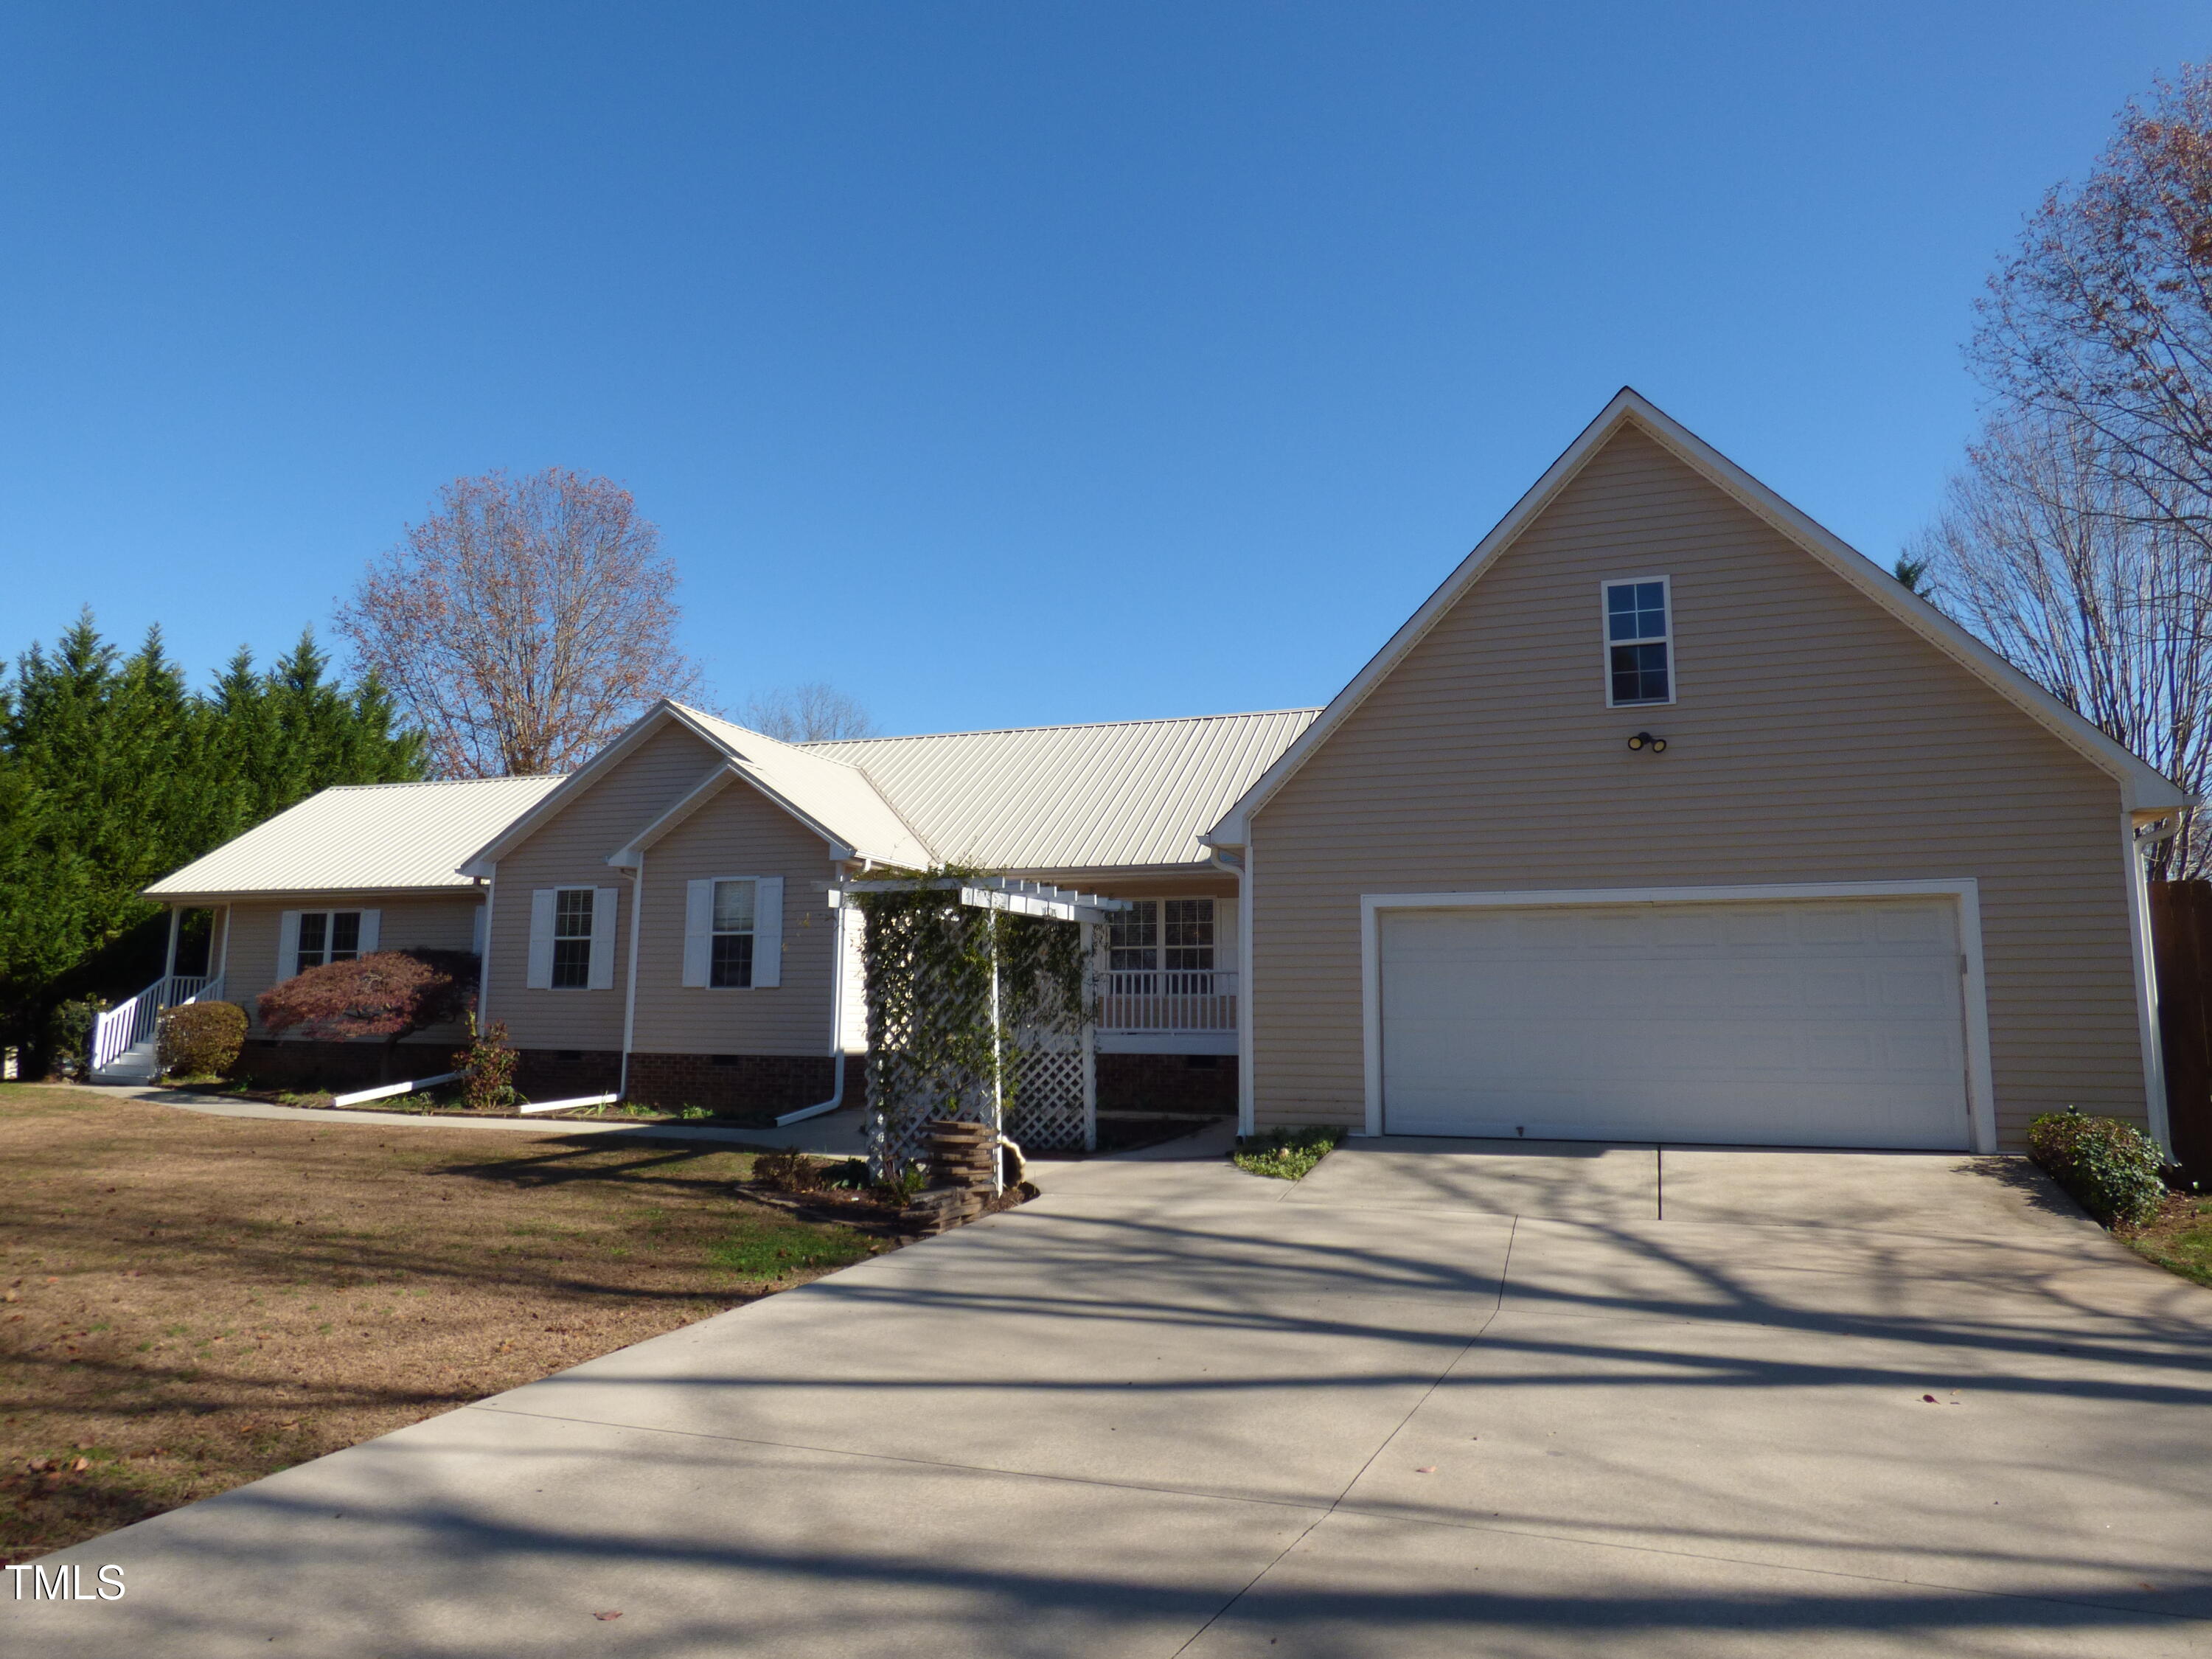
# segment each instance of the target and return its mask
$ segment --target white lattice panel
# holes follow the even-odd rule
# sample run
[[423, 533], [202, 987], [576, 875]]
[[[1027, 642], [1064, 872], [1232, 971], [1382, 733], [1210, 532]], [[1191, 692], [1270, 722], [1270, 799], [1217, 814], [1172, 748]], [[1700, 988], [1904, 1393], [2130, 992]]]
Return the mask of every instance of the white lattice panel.
[[1054, 1033], [1017, 1042], [1012, 1068], [1015, 1085], [1004, 1132], [1029, 1154], [1051, 1151], [1089, 1150], [1095, 1143], [1095, 1098], [1091, 1046], [1073, 1034]]

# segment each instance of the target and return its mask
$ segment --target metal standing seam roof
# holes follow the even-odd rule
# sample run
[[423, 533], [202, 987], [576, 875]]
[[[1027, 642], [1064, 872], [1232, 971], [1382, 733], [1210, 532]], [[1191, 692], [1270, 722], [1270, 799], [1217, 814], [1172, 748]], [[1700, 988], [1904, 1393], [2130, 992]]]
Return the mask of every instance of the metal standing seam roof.
[[809, 746], [790, 744], [688, 707], [676, 705], [700, 733], [721, 748], [738, 770], [832, 834], [860, 856], [905, 867], [920, 867], [933, 862], [930, 848], [881, 793], [871, 776], [845, 757], [819, 752]]
[[456, 866], [562, 781], [558, 775], [332, 787], [288, 809], [143, 890], [154, 900], [222, 894], [471, 889], [475, 884]]
[[803, 745], [807, 751], [845, 762], [862, 771], [942, 861], [999, 870], [1066, 870], [1204, 863], [1210, 853], [1198, 840], [1317, 716], [1318, 708], [827, 742]]

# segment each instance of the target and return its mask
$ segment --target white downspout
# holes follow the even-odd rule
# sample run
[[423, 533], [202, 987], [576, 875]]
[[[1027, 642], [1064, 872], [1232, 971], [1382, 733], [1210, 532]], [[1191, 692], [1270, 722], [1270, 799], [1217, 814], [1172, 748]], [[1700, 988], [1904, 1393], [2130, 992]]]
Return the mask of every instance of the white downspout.
[[644, 851], [639, 850], [637, 865], [628, 872], [632, 885], [631, 920], [625, 1006], [625, 1022], [617, 1097], [626, 1100], [628, 1066], [633, 1043], [638, 978], [640, 926], [642, 907]]
[[485, 886], [483, 949], [480, 957], [477, 1016], [478, 1034], [488, 1029], [489, 1022], [489, 972], [495, 942], [494, 928], [496, 886], [496, 865]]
[[2173, 1156], [2159, 1006], [2155, 951], [2148, 894], [2148, 854], [2166, 835], [2138, 836], [2129, 813], [2121, 814], [2121, 832], [2126, 870], [2126, 894], [2134, 941], [2133, 963], [2148, 1135], [2169, 1162]]
[[841, 902], [842, 895], [830, 894], [832, 906], [830, 1038], [830, 1053], [833, 1059], [833, 1092], [825, 1101], [777, 1116], [774, 1122], [780, 1127], [833, 1112], [842, 1105], [846, 1079], [846, 1058], [842, 1033], [845, 977], [845, 946], [847, 936], [847, 907]]
[[1254, 859], [1248, 830], [1248, 841], [1235, 856], [1210, 848], [1209, 862], [1237, 877], [1239, 888], [1237, 950], [1239, 986], [1237, 998], [1238, 1103], [1238, 1133], [1248, 1138], [1255, 1133], [1255, 1100], [1254, 1085], [1252, 999], [1255, 917], [1252, 875]]

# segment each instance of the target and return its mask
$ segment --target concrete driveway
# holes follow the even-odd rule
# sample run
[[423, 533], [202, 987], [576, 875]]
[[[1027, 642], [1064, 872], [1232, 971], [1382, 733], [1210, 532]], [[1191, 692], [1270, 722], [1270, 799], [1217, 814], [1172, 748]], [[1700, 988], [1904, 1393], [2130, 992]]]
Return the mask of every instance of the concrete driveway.
[[1296, 1187], [1161, 1157], [1047, 1167], [1039, 1202], [46, 1559], [126, 1570], [122, 1601], [3, 1605], [10, 1650], [57, 1656], [880, 1656], [2047, 1655], [2212, 1652], [2212, 1295], [2136, 1262], [2011, 1159], [1392, 1140], [1352, 1146]]

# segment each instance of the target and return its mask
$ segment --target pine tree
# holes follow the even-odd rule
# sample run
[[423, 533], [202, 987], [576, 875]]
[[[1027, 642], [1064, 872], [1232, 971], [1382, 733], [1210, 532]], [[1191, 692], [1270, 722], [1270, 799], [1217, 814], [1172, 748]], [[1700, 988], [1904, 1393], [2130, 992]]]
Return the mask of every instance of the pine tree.
[[[308, 633], [267, 672], [258, 672], [242, 649], [206, 696], [192, 696], [155, 629], [127, 659], [100, 638], [88, 609], [49, 652], [36, 643], [19, 659], [12, 682], [0, 682], [0, 1040], [38, 1047], [47, 1009], [63, 994], [137, 988], [160, 908], [137, 896], [144, 885], [330, 784], [397, 781], [423, 775], [420, 736], [392, 731], [392, 707], [373, 681], [348, 689], [329, 676], [329, 661]], [[108, 975], [132, 981], [127, 986], [100, 984], [105, 952]]]
[[417, 732], [394, 732], [392, 704], [372, 676], [349, 690], [328, 678], [329, 658], [319, 647], [311, 629], [267, 672], [255, 672], [250, 653], [242, 648], [233, 659], [206, 702], [212, 717], [210, 769], [227, 791], [230, 810], [220, 839], [225, 839], [333, 784], [403, 781], [423, 776], [422, 740]]

